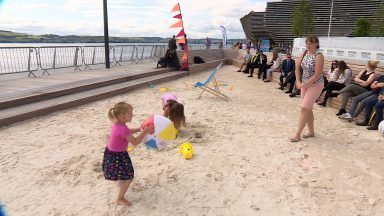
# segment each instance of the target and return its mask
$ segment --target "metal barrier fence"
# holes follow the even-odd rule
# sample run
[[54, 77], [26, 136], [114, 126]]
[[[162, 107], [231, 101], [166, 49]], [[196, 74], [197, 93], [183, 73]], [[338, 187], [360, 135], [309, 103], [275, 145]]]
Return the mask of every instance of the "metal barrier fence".
[[39, 70], [39, 63], [37, 58], [38, 54], [37, 48], [14, 47], [9, 47], [5, 48], [0, 48], [0, 74], [7, 74], [16, 73], [29, 72], [28, 77], [35, 71]]
[[[73, 71], [91, 69], [91, 66], [105, 63], [105, 57], [104, 46], [48, 46], [46, 47], [0, 47], [0, 75], [27, 72], [29, 72], [28, 77], [32, 76], [36, 77], [35, 72], [41, 70], [43, 75], [49, 75], [49, 70], [65, 68], [75, 68]], [[159, 58], [164, 56], [168, 47], [167, 45], [112, 45], [110, 48], [110, 61], [112, 66], [122, 65], [123, 62], [128, 62], [132, 64], [138, 64], [147, 61], [157, 61]], [[188, 46], [190, 50], [202, 50], [207, 48], [204, 44], [192, 44]], [[212, 45], [210, 49], [217, 49], [219, 45]]]
[[43, 70], [43, 74], [49, 74], [48, 70], [72, 67], [75, 67], [75, 72], [77, 69], [81, 70], [80, 68], [83, 64], [81, 60], [81, 48], [74, 46], [69, 46], [65, 47], [45, 47], [37, 48], [37, 54], [38, 64], [41, 70]]
[[[105, 47], [103, 46], [84, 46], [86, 47], [82, 47], [82, 62], [85, 66], [84, 70], [88, 68], [91, 69], [91, 67], [89, 66], [93, 65], [104, 64], [105, 62]], [[113, 48], [111, 45], [109, 52], [110, 52], [110, 62], [111, 64], [113, 60], [113, 56], [111, 54], [113, 51], [112, 52], [110, 51], [114, 49]]]
[[[207, 49], [207, 46], [204, 44], [192, 44], [188, 45], [189, 49], [192, 50], [203, 50]], [[211, 44], [210, 49], [219, 49], [219, 44]]]

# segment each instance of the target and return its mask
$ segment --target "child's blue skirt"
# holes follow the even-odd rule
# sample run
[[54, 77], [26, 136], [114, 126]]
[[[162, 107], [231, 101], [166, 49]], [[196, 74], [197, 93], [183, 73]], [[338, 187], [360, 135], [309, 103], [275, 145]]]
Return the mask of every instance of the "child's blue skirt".
[[130, 158], [127, 151], [123, 152], [113, 152], [108, 149], [108, 147], [106, 147], [104, 153], [102, 168], [106, 180], [130, 180], [134, 178], [134, 169]]

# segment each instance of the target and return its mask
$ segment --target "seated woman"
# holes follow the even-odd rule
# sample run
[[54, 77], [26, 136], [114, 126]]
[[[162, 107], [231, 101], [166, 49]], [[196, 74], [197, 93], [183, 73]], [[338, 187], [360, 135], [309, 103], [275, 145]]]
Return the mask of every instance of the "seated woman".
[[327, 82], [326, 84], [331, 81], [335, 81], [336, 75], [337, 70], [336, 70], [338, 67], [338, 60], [333, 60], [330, 69], [326, 75], [327, 76], [323, 76], [326, 78]]
[[[327, 85], [323, 88], [322, 93], [325, 91], [326, 92], [324, 97], [323, 102], [317, 103], [320, 105], [325, 107], [328, 99], [332, 93], [332, 91], [338, 90], [336, 91], [338, 91], [342, 89], [346, 86], [350, 84], [351, 82], [352, 71], [350, 69], [346, 64], [344, 61], [334, 61], [328, 75], [329, 75], [329, 81]], [[334, 64], [336, 63], [337, 65]]]
[[[378, 97], [378, 101], [375, 105], [376, 115], [375, 114], [375, 119], [372, 125], [372, 126], [366, 128], [369, 130], [378, 130], [378, 127], [381, 121], [383, 121], [383, 117], [384, 101], [384, 89], [382, 89]], [[367, 109], [365, 115], [368, 116], [370, 116], [370, 113], [367, 112]]]
[[361, 126], [368, 126], [372, 109], [377, 104], [379, 100], [379, 96], [384, 88], [384, 75], [380, 75], [378, 79], [371, 84], [371, 89], [373, 89], [369, 92], [364, 93], [354, 98], [351, 107], [350, 111], [347, 113], [342, 115], [342, 119], [343, 118], [351, 120], [355, 118], [365, 109], [365, 120], [361, 122], [356, 122], [356, 125]]
[[347, 112], [345, 109], [347, 105], [347, 103], [350, 97], [353, 97], [361, 94], [365, 92], [370, 91], [370, 86], [375, 79], [375, 74], [374, 70], [377, 68], [377, 64], [380, 62], [378, 61], [369, 60], [366, 66], [366, 70], [360, 72], [355, 78], [353, 83], [340, 90], [338, 93], [334, 93], [329, 96], [335, 96], [342, 95], [342, 102], [341, 107], [339, 111], [336, 115], [338, 116], [343, 114]]
[[272, 74], [274, 71], [278, 71], [280, 68], [281, 63], [281, 59], [279, 57], [277, 52], [275, 51], [273, 51], [272, 61], [268, 64], [267, 63], [267, 68], [269, 68], [270, 69], [266, 69], [266, 80], [265, 78], [264, 82], [271, 82], [272, 80]]

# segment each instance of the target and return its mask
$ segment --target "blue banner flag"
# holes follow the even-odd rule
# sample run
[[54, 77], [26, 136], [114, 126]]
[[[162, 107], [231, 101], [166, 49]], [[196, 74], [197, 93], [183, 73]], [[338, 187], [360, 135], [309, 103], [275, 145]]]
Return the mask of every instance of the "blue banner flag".
[[220, 27], [222, 31], [223, 39], [223, 48], [227, 48], [227, 35], [225, 27], [221, 26]]

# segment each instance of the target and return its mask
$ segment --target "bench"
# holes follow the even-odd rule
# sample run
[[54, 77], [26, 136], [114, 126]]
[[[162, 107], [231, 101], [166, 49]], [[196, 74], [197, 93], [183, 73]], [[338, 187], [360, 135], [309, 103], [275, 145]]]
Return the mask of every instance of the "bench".
[[[352, 71], [352, 76], [353, 78], [359, 73], [364, 70], [365, 70], [365, 65], [354, 62], [349, 61], [345, 61]], [[341, 104], [341, 97], [337, 97], [335, 98], [329, 98], [327, 102], [327, 107], [332, 107], [338, 109], [340, 108]], [[334, 59], [325, 59], [324, 66], [324, 73], [328, 72], [331, 66], [331, 64]], [[378, 67], [375, 71], [375, 72], [377, 76], [384, 75], [384, 65], [379, 63]], [[280, 82], [279, 78], [280, 76], [280, 72], [274, 72], [272, 77], [272, 81], [278, 83]], [[350, 106], [352, 102], [352, 98], [348, 102], [346, 110], [348, 111]], [[360, 119], [364, 118], [364, 112], [363, 112], [357, 117]], [[272, 57], [272, 53], [267, 53], [268, 60]], [[285, 59], [285, 55], [280, 55], [280, 57], [283, 61]], [[323, 100], [324, 94], [323, 93], [319, 100]], [[296, 62], [298, 58], [294, 58]]]
[[[190, 73], [193, 73], [210, 69], [215, 67], [222, 62], [224, 62], [224, 64], [232, 65], [233, 61], [232, 57], [233, 58], [238, 55], [238, 50], [234, 49], [209, 49], [207, 50], [189, 50], [188, 54], [189, 70]], [[206, 63], [199, 64], [195, 64], [192, 59], [196, 56], [198, 56], [202, 58], [205, 62]], [[181, 59], [184, 54], [184, 51], [177, 51], [178, 58]]]
[[[353, 62], [346, 62], [349, 68], [351, 69], [352, 73], [352, 79], [356, 76], [362, 71], [365, 70], [365, 65], [359, 64], [357, 64]], [[327, 105], [335, 108], [339, 109], [341, 105], [341, 97], [336, 97], [338, 98], [330, 98], [327, 103]], [[375, 71], [376, 76], [384, 75], [384, 69], [383, 65], [379, 65], [381, 64], [377, 65], [379, 66]], [[325, 59], [324, 71], [327, 72], [329, 71], [332, 61], [327, 59], [326, 61]], [[349, 109], [349, 107], [352, 102], [352, 100], [351, 98], [348, 102], [347, 107], [347, 112]], [[364, 116], [364, 113], [362, 112], [359, 117], [359, 118]], [[324, 93], [321, 97], [321, 101], [323, 99], [324, 95]]]

